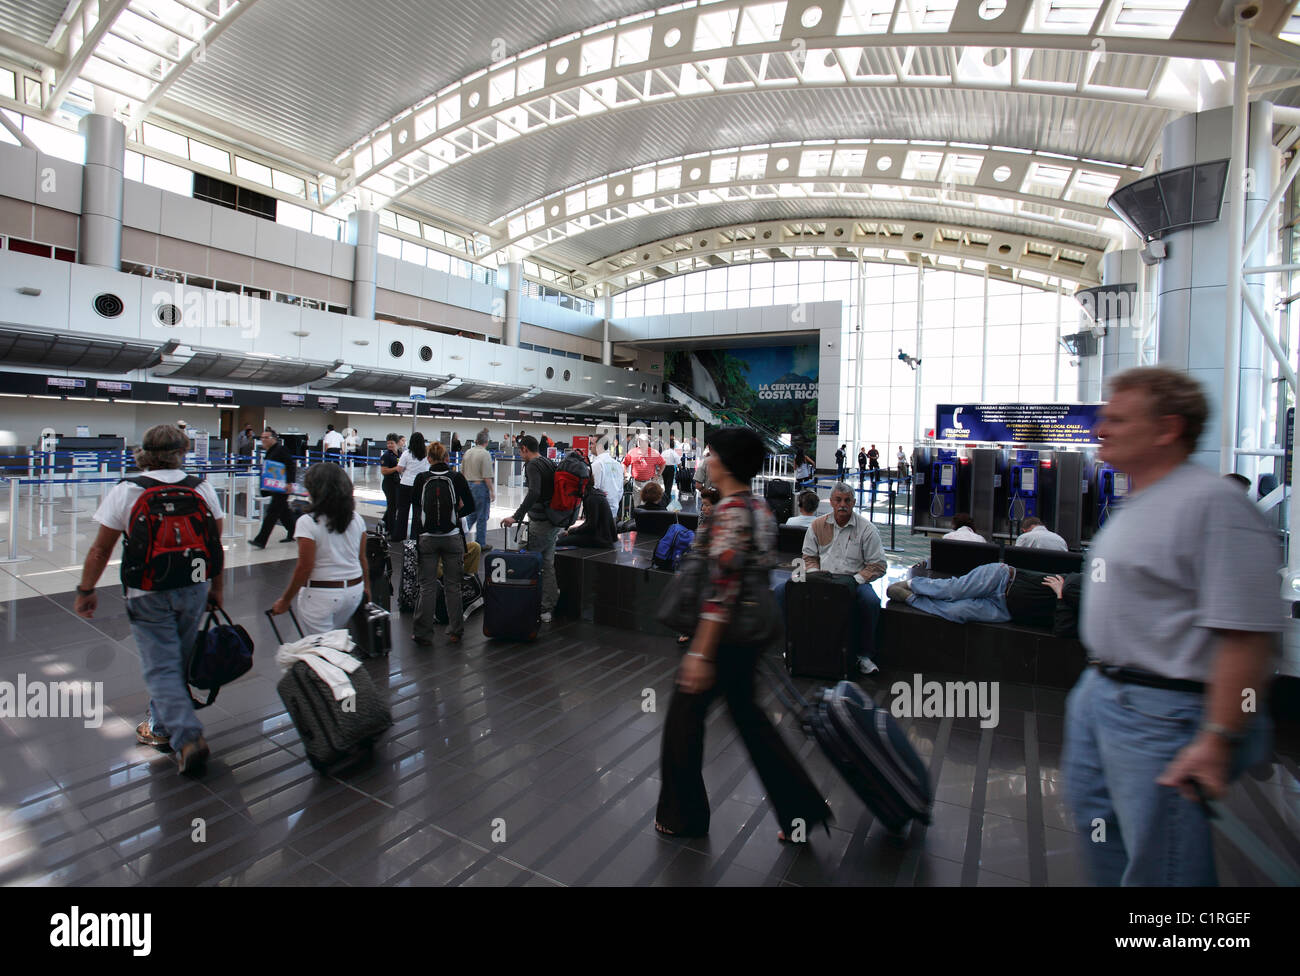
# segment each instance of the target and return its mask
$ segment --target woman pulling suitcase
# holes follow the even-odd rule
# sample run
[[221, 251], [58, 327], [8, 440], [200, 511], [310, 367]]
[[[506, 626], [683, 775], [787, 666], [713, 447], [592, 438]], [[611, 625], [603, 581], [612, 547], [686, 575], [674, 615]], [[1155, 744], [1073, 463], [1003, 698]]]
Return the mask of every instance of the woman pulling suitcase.
[[708, 479], [723, 495], [709, 519], [702, 520], [696, 544], [707, 556], [709, 566], [695, 635], [678, 671], [677, 684], [665, 722], [661, 756], [661, 789], [654, 829], [664, 835], [694, 837], [708, 834], [710, 809], [702, 771], [705, 721], [709, 706], [716, 697], [723, 696], [775, 810], [781, 829], [779, 840], [798, 839], [791, 831], [799, 820], [805, 832], [832, 819], [831, 812], [810, 778], [754, 700], [754, 672], [765, 641], [733, 642], [725, 639], [741, 601], [770, 598], [770, 591], [750, 592], [744, 581], [744, 566], [767, 568], [773, 564], [776, 547], [776, 524], [764, 501], [753, 496], [748, 489], [767, 452], [760, 437], [748, 428], [724, 427], [709, 436]]

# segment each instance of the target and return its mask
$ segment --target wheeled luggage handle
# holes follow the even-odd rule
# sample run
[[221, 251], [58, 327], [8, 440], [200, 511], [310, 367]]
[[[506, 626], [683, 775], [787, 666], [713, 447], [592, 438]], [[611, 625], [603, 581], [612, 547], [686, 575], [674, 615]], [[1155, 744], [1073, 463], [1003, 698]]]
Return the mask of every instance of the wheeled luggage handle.
[[[281, 644], [285, 643], [279, 631], [275, 621], [275, 614], [269, 609], [265, 612], [277, 640]], [[305, 634], [291, 606], [287, 612], [294, 624], [301, 638], [305, 638]]]

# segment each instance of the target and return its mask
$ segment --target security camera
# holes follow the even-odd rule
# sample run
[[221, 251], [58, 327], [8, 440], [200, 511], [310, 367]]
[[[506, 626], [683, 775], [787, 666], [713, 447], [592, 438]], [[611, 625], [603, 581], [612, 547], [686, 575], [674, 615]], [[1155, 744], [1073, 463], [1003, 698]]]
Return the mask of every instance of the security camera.
[[1144, 264], [1148, 266], [1155, 266], [1167, 258], [1167, 246], [1165, 242], [1158, 240], [1153, 240], [1139, 251], [1139, 255]]

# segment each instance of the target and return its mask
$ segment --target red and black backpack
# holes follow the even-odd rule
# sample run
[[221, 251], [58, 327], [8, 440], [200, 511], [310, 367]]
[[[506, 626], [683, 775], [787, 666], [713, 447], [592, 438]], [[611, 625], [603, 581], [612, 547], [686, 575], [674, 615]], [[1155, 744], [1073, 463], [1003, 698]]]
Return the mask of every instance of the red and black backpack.
[[592, 483], [591, 467], [580, 450], [573, 449], [566, 454], [554, 471], [553, 488], [548, 508], [548, 519], [555, 525], [566, 527], [573, 523], [582, 505], [583, 500]]
[[219, 575], [223, 566], [223, 551], [217, 521], [197, 489], [202, 479], [191, 475], [178, 482], [163, 482], [146, 476], [124, 479], [145, 489], [132, 507], [124, 534], [121, 578], [124, 586], [147, 591], [169, 590], [204, 582]]

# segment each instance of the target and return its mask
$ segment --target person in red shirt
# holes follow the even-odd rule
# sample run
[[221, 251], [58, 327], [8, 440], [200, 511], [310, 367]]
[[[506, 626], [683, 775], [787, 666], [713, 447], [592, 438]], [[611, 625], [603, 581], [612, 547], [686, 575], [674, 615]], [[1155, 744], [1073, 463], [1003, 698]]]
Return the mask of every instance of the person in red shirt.
[[637, 445], [628, 452], [623, 459], [623, 464], [628, 470], [633, 482], [635, 505], [639, 507], [641, 503], [641, 491], [648, 482], [658, 479], [664, 465], [664, 460], [658, 452], [649, 446], [648, 436], [640, 435], [637, 439]]

